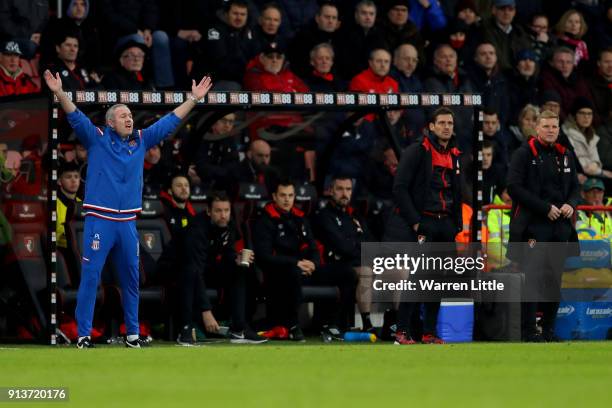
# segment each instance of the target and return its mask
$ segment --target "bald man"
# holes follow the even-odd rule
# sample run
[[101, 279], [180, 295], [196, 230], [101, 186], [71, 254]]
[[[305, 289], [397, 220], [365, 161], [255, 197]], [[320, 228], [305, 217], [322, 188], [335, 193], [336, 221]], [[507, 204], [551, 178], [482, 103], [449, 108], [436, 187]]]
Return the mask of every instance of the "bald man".
[[232, 194], [238, 191], [239, 184], [244, 183], [255, 183], [260, 184], [266, 187], [268, 191], [273, 187], [278, 179], [278, 172], [271, 164], [271, 147], [266, 141], [259, 139], [251, 142], [245, 158], [232, 171], [234, 184], [232, 188]]

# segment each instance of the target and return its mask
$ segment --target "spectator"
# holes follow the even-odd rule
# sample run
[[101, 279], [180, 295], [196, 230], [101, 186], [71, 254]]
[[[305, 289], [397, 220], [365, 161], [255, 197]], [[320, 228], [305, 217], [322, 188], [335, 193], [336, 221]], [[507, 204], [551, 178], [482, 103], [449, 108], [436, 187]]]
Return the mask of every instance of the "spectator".
[[257, 26], [254, 28], [253, 33], [257, 43], [257, 50], [260, 51], [265, 48], [271, 43], [275, 43], [284, 48], [288, 45], [288, 38], [278, 30], [282, 24], [282, 12], [280, 6], [275, 3], [268, 3], [263, 6], [259, 17]]
[[110, 90], [132, 90], [137, 91], [154, 90], [153, 86], [143, 74], [143, 68], [146, 55], [148, 49], [145, 43], [141, 41], [128, 41], [116, 49], [116, 56], [118, 63], [112, 71], [103, 76], [101, 84], [104, 88]]
[[[419, 61], [417, 48], [410, 44], [403, 44], [394, 50], [393, 65], [390, 70], [390, 75], [398, 84], [399, 92], [406, 93], [418, 93], [423, 92], [423, 85], [418, 72]], [[405, 126], [406, 134], [406, 139], [413, 140], [422, 134], [422, 130], [426, 123], [425, 109], [415, 107], [404, 111], [401, 120]]]
[[599, 120], [604, 121], [608, 118], [609, 114], [612, 110], [612, 46], [605, 49], [600, 52], [597, 64], [597, 72], [589, 78], [589, 83], [590, 91], [593, 96], [593, 100], [596, 114]]
[[175, 86], [179, 88], [188, 86], [189, 76], [193, 68], [195, 52], [202, 47], [203, 33], [206, 33], [211, 18], [215, 16], [210, 10], [212, 2], [204, 2], [196, 0], [179, 0], [175, 1], [159, 1], [160, 13], [162, 17], [160, 29], [164, 30], [170, 38], [171, 47], [171, 56]]
[[354, 17], [354, 22], [343, 25], [339, 35], [336, 48], [338, 55], [338, 72], [343, 78], [350, 79], [368, 67], [368, 59], [371, 51], [384, 45], [383, 37], [379, 28], [375, 25], [377, 13], [376, 4], [371, 0], [362, 0], [355, 6]]
[[[192, 335], [194, 316], [202, 319], [207, 332], [214, 333], [219, 331], [218, 317], [231, 318], [231, 323], [228, 335], [231, 343], [244, 344], [258, 344], [268, 341], [251, 330], [247, 323], [246, 299], [247, 295], [247, 275], [254, 259], [253, 254], [248, 257], [248, 266], [242, 266], [242, 251], [244, 243], [234, 222], [231, 217], [231, 203], [226, 194], [214, 192], [209, 200], [209, 214], [202, 213], [196, 216], [186, 235], [183, 262], [178, 283], [181, 330], [177, 342], [182, 345], [192, 345], [195, 341]], [[213, 305], [206, 292], [206, 288], [214, 288], [219, 292], [218, 301]]]
[[153, 74], [155, 85], [160, 88], [171, 88], [175, 85], [172, 69], [169, 38], [165, 32], [157, 29], [159, 21], [159, 12], [156, 0], [103, 0], [100, 6], [107, 29], [103, 33], [111, 40], [115, 47], [124, 48], [126, 43], [143, 43], [145, 47], [144, 52], [148, 54], [149, 48], [153, 66]]
[[516, 149], [535, 135], [535, 128], [538, 117], [540, 113], [540, 109], [536, 105], [526, 104], [519, 113], [517, 125], [513, 125], [509, 127], [510, 133], [513, 135], [508, 146], [508, 151], [510, 159]]
[[72, 248], [72, 244], [69, 240], [69, 236], [66, 233], [66, 227], [75, 214], [76, 210], [76, 204], [82, 200], [77, 196], [80, 186], [80, 176], [78, 166], [73, 162], [62, 162], [58, 173], [59, 177], [57, 182], [59, 187], [57, 194], [56, 207], [56, 240], [58, 249], [63, 256], [68, 266], [69, 273], [74, 273], [77, 267], [77, 263]]
[[[457, 65], [457, 53], [447, 44], [441, 44], [434, 50], [433, 70], [432, 75], [424, 82], [424, 90], [436, 93], [470, 93], [474, 91], [473, 85], [467, 76]], [[454, 119], [454, 127], [456, 134], [458, 144], [460, 149], [465, 150], [469, 149], [472, 144], [472, 126], [473, 119], [472, 110], [468, 108], [457, 108]]]
[[495, 157], [494, 158], [494, 162], [504, 168], [509, 164], [508, 147], [508, 143], [510, 142], [509, 137], [503, 130], [504, 129], [501, 125], [497, 111], [489, 107], [483, 108], [483, 125], [482, 125], [484, 140], [489, 142], [492, 146]]
[[589, 54], [586, 42], [582, 40], [588, 29], [586, 22], [582, 14], [578, 11], [574, 9], [570, 9], [564, 13], [556, 25], [555, 30], [557, 37], [557, 45], [568, 47], [574, 51], [574, 65], [578, 66], [581, 61], [589, 61]]
[[593, 125], [593, 116], [594, 112], [592, 102], [586, 98], [578, 97], [573, 102], [571, 113], [562, 125], [563, 132], [567, 135], [571, 143], [585, 175], [592, 176], [597, 176], [607, 178], [612, 178], [612, 171], [603, 168], [597, 149], [597, 145], [599, 141], [599, 137], [595, 132]]
[[371, 93], [397, 93], [399, 89], [398, 83], [389, 75], [391, 64], [391, 55], [386, 49], [376, 49], [371, 51], [368, 62], [369, 68], [356, 75], [351, 81], [349, 85], [349, 90], [353, 91]]
[[[313, 222], [314, 231], [324, 248], [324, 259], [329, 270], [346, 269], [353, 270], [359, 281], [359, 289], [356, 294], [358, 307], [361, 314], [363, 332], [372, 329], [370, 318], [372, 290], [372, 269], [361, 265], [361, 243], [369, 241], [369, 233], [365, 221], [358, 216], [351, 205], [351, 200], [353, 196], [353, 183], [350, 177], [337, 175], [332, 178], [331, 191], [331, 199], [325, 206], [315, 214]], [[348, 317], [353, 311], [353, 305], [347, 303], [348, 309], [343, 311], [344, 315]], [[341, 273], [348, 276], [350, 271], [345, 271]]]
[[503, 70], [511, 69], [515, 62], [515, 57], [518, 51], [529, 47], [531, 42], [528, 33], [519, 25], [514, 23], [514, 18], [516, 14], [516, 4], [514, 0], [493, 0], [492, 13], [492, 17], [483, 23], [482, 35], [483, 41], [489, 42], [494, 45], [497, 51], [497, 55], [500, 68]]
[[30, 76], [23, 72], [20, 66], [20, 58], [23, 54], [17, 41], [8, 41], [3, 43], [0, 49], [0, 96], [18, 95], [36, 93], [40, 91]]
[[509, 104], [510, 112], [508, 120], [510, 124], [516, 124], [520, 109], [527, 104], [537, 104], [538, 100], [538, 57], [535, 51], [530, 49], [520, 50], [517, 56], [517, 62], [514, 68], [510, 74], [509, 83]]
[[321, 268], [319, 253], [307, 219], [301, 211], [294, 207], [295, 187], [291, 181], [281, 180], [272, 195], [273, 201], [266, 205], [262, 214], [255, 224], [254, 234], [257, 238], [254, 243], [258, 261], [264, 272], [268, 288], [268, 316], [272, 325], [280, 325], [289, 328], [289, 339], [296, 341], [305, 341], [304, 336], [298, 324], [298, 311], [302, 301], [302, 285], [308, 284], [319, 285], [333, 285], [339, 287], [341, 297], [339, 306], [335, 304], [334, 317], [321, 318], [323, 324], [333, 324], [346, 329], [346, 319], [341, 313], [353, 306], [355, 291], [355, 276], [352, 270], [341, 269]]
[[48, 68], [53, 74], [60, 73], [65, 90], [82, 90], [95, 87], [100, 81], [99, 77], [95, 74], [91, 75], [86, 68], [81, 66], [78, 62], [78, 58], [80, 46], [80, 41], [76, 34], [70, 33], [66, 33], [63, 37], [58, 35], [55, 42], [56, 58], [49, 64]]
[[314, 92], [338, 92], [346, 89], [346, 82], [338, 77], [333, 71], [335, 58], [335, 54], [332, 46], [327, 43], [322, 43], [315, 46], [310, 53], [310, 62], [313, 69], [308, 75], [303, 78], [309, 89]]
[[499, 65], [495, 47], [492, 43], [485, 42], [478, 45], [474, 58], [474, 62], [468, 67], [471, 81], [474, 87], [474, 91], [482, 94], [483, 102], [485, 106], [492, 107], [496, 112], [503, 127], [509, 119], [510, 111], [509, 100], [508, 96], [509, 92], [507, 77], [502, 73]]
[[310, 23], [317, 13], [319, 9], [317, 2], [313, 1], [291, 0], [278, 0], [277, 4], [281, 7], [284, 21], [280, 29], [285, 37], [291, 39], [304, 27]]
[[[591, 211], [577, 210], [576, 229], [580, 240], [604, 239], [608, 241], [612, 230], [612, 214], [608, 211]], [[605, 185], [600, 178], [588, 178], [582, 186], [582, 197], [586, 205], [593, 206], [604, 206]]]
[[458, 63], [460, 67], [463, 67], [465, 63], [470, 61], [474, 54], [474, 36], [468, 37], [468, 35], [471, 31], [466, 23], [459, 19], [453, 19], [447, 26], [445, 32], [444, 30], [445, 35], [439, 43], [445, 43], [450, 45], [458, 54]]
[[233, 131], [236, 120], [236, 114], [232, 113], [228, 113], [213, 124], [209, 132], [204, 135], [201, 141], [195, 160], [195, 170], [200, 182], [201, 187], [206, 190], [224, 190], [230, 187], [231, 180], [230, 170], [239, 163], [238, 148], [238, 142], [236, 139], [236, 135]]
[[224, 11], [217, 21], [207, 30], [207, 37], [203, 44], [198, 57], [194, 62], [194, 71], [191, 75], [196, 77], [203, 72], [211, 72], [217, 82], [214, 89], [219, 90], [240, 90], [247, 64], [257, 53], [256, 41], [251, 30], [248, 25], [248, 4], [242, 0], [232, 0], [226, 3]]
[[49, 4], [48, 0], [33, 1], [13, 0], [0, 0], [0, 41], [14, 40], [21, 48], [25, 59], [33, 59], [41, 40], [41, 35], [48, 21], [49, 9]]
[[367, 166], [368, 160], [375, 143], [375, 135], [369, 122], [360, 119], [342, 133], [341, 137], [332, 154], [329, 166], [328, 175], [332, 176], [340, 174], [349, 177], [353, 180], [352, 187], [356, 196], [360, 197], [364, 195]]
[[408, 7], [410, 14], [410, 19], [417, 27], [420, 31], [433, 32], [444, 29], [447, 23], [446, 17], [441, 8], [439, 1], [435, 0], [409, 0]]
[[563, 120], [571, 110], [575, 97], [581, 96], [592, 99], [587, 82], [575, 68], [574, 62], [575, 60], [573, 51], [566, 47], [558, 47], [554, 50], [550, 63], [544, 66], [540, 78], [540, 91], [544, 91], [550, 89], [557, 91], [561, 97], [561, 117]]
[[251, 142], [247, 151], [244, 159], [232, 169], [232, 179], [234, 186], [232, 189], [233, 194], [237, 196], [238, 188], [240, 183], [255, 183], [265, 186], [267, 192], [273, 191], [278, 181], [278, 171], [270, 165], [271, 159], [271, 149], [269, 144], [263, 140], [259, 139]]
[[603, 5], [600, 4], [600, 12], [595, 16], [594, 21], [590, 20], [589, 22], [593, 28], [591, 31], [591, 38], [594, 40], [589, 44], [596, 47], [593, 49], [600, 51], [609, 47], [612, 47], [612, 1], [606, 0]]
[[474, 0], [459, 0], [456, 4], [454, 11], [454, 16], [467, 24], [469, 28], [471, 33], [480, 28], [482, 21], [475, 3]]
[[424, 42], [419, 32], [418, 28], [409, 18], [408, 0], [392, 0], [385, 3], [386, 5], [380, 26], [385, 43], [386, 50], [395, 50], [400, 44], [409, 43], [414, 45], [419, 52], [419, 58], [424, 61]]
[[528, 32], [531, 40], [530, 48], [535, 52], [539, 60], [548, 60], [550, 52], [553, 46], [553, 40], [549, 32], [549, 20], [546, 14], [536, 13], [531, 18]]
[[560, 116], [561, 108], [561, 97], [557, 91], [553, 89], [549, 89], [542, 92], [539, 101], [540, 112], [548, 110]]
[[[166, 185], [166, 190], [161, 192], [159, 196], [164, 208], [164, 218], [171, 233], [173, 239], [184, 232], [191, 222], [196, 213], [190, 201], [191, 190], [189, 177], [185, 174], [176, 172], [170, 177], [170, 181]], [[181, 239], [179, 242], [183, 242]]]
[[309, 52], [315, 45], [326, 42], [335, 45], [338, 38], [338, 30], [340, 26], [339, 16], [337, 6], [330, 2], [322, 2], [313, 22], [299, 31], [292, 40], [288, 49], [287, 57], [291, 64], [291, 69], [299, 76], [306, 76], [310, 71]]
[[485, 205], [492, 203], [496, 192], [505, 184], [505, 179], [507, 168], [507, 163], [503, 163], [498, 160], [499, 155], [496, 155], [495, 145], [489, 140], [484, 139], [483, 144], [482, 152], [483, 188], [483, 200], [482, 204]]
[[169, 184], [173, 172], [171, 167], [162, 160], [162, 154], [160, 145], [155, 145], [146, 151], [144, 159], [143, 178], [143, 185], [148, 186], [152, 192], [159, 193], [165, 186]]
[[[251, 126], [251, 133], [253, 138], [268, 138], [280, 140], [274, 146], [279, 154], [275, 156], [275, 162], [285, 173], [297, 179], [308, 181], [314, 181], [314, 153], [312, 145], [311, 129], [298, 127], [304, 121], [300, 113], [280, 112], [256, 121]], [[308, 92], [308, 87], [285, 65], [285, 51], [272, 45], [250, 62], [247, 68], [244, 82], [246, 90], [259, 91], [288, 92]], [[290, 138], [296, 131], [300, 137]]]
[[56, 56], [56, 50], [55, 48], [58, 37], [64, 37], [66, 33], [71, 33], [79, 40], [79, 50], [78, 59], [83, 67], [90, 72], [97, 72], [102, 62], [102, 54], [100, 45], [100, 39], [99, 30], [95, 21], [91, 16], [91, 8], [89, 0], [73, 0], [64, 2], [65, 7], [63, 18], [51, 18], [41, 37], [40, 49], [41, 55], [41, 63], [44, 64], [53, 60]]

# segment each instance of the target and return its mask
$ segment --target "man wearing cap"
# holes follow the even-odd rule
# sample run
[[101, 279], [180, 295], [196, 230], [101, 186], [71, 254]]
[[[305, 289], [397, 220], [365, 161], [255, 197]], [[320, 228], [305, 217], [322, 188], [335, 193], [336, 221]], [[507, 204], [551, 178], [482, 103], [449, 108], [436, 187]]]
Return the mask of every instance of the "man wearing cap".
[[483, 25], [482, 36], [483, 40], [489, 42], [494, 45], [497, 51], [498, 62], [501, 69], [506, 70], [511, 69], [515, 61], [515, 57], [517, 52], [530, 46], [530, 39], [528, 34], [522, 27], [517, 24], [513, 24], [514, 18], [516, 14], [516, 4], [515, 0], [494, 0], [491, 11], [492, 15]]
[[384, 3], [383, 12], [380, 25], [381, 31], [385, 42], [384, 47], [388, 50], [394, 50], [400, 45], [406, 43], [413, 44], [419, 51], [419, 58], [425, 61], [424, 48], [424, 41], [417, 26], [410, 19], [408, 4], [408, 0], [391, 0]]
[[538, 101], [537, 96], [538, 92], [537, 83], [538, 56], [532, 49], [523, 49], [517, 53], [517, 61], [513, 70], [509, 75], [510, 114], [509, 119], [511, 123], [516, 123], [520, 111], [525, 105], [530, 104], [536, 105]]
[[39, 92], [39, 87], [35, 84], [30, 76], [23, 72], [20, 66], [20, 58], [23, 54], [17, 41], [8, 41], [3, 43], [0, 49], [0, 96], [19, 95]]
[[[565, 256], [571, 256], [578, 253], [576, 231], [572, 224], [572, 217], [579, 200], [579, 188], [573, 154], [557, 142], [559, 131], [559, 118], [554, 112], [543, 111], [536, 121], [536, 136], [525, 143], [515, 151], [508, 170], [507, 187], [513, 203], [509, 245], [507, 256], [511, 261], [518, 262], [525, 274], [525, 287], [523, 292], [522, 317], [522, 336], [524, 341], [533, 342], [554, 341], [554, 331], [561, 286], [561, 278]], [[542, 313], [543, 338], [536, 333], [536, 315], [538, 304]], [[555, 243], [553, 248], [550, 243]]]
[[105, 89], [112, 90], [132, 90], [137, 91], [154, 90], [154, 88], [148, 79], [144, 77], [142, 72], [146, 55], [148, 51], [146, 44], [142, 41], [138, 40], [130, 40], [121, 44], [116, 50], [116, 56], [118, 59], [118, 63], [113, 70], [104, 76], [102, 80], [102, 84]]
[[139, 339], [138, 307], [139, 295], [139, 263], [138, 258], [139, 240], [135, 224], [136, 215], [141, 211], [143, 167], [145, 152], [171, 134], [196, 105], [198, 100], [204, 97], [211, 87], [211, 79], [205, 76], [199, 83], [192, 82], [191, 96], [182, 104], [147, 129], [135, 130], [131, 111], [125, 104], [112, 105], [106, 113], [106, 127], [97, 127], [79, 110], [63, 91], [60, 74], [54, 77], [48, 69], [44, 74], [47, 86], [56, 96], [77, 136], [88, 150], [89, 165], [88, 176], [83, 207], [86, 211], [82, 256], [82, 274], [77, 298], [76, 317], [78, 328], [77, 348], [89, 348], [93, 346], [90, 335], [97, 289], [102, 269], [108, 255], [112, 255], [121, 278], [122, 299], [127, 331], [126, 346], [137, 348], [147, 344]]
[[[579, 210], [577, 215], [576, 228], [580, 239], [608, 239], [612, 233], [612, 217], [609, 211], [591, 211]], [[605, 187], [603, 181], [598, 178], [588, 178], [582, 186], [582, 196], [586, 205], [593, 206], [604, 206], [604, 201]]]

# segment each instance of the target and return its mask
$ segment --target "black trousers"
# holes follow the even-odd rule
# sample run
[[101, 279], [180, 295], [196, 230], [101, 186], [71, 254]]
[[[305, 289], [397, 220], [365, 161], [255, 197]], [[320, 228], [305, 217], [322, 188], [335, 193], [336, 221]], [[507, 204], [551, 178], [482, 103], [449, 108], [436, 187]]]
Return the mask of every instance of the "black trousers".
[[[410, 226], [409, 231], [409, 238], [408, 242], [417, 242], [419, 236], [425, 236], [425, 242], [454, 242], [457, 229], [453, 218], [449, 217], [440, 218], [429, 216], [423, 216], [416, 234]], [[398, 311], [398, 331], [405, 331], [408, 335], [412, 336], [411, 323], [414, 314], [419, 312], [421, 303], [413, 302], [401, 302]], [[436, 335], [437, 318], [440, 307], [440, 302], [422, 302], [424, 311], [423, 318], [423, 334]]]
[[189, 271], [183, 268], [178, 284], [179, 300], [179, 310], [181, 326], [191, 326], [193, 321], [200, 322], [202, 312], [207, 305], [204, 301], [206, 289], [211, 288], [216, 289], [218, 297], [213, 306], [213, 314], [218, 318], [231, 318], [231, 330], [242, 331], [246, 324], [246, 318], [247, 274], [253, 270], [237, 266], [234, 259], [227, 259], [223, 258], [218, 262], [207, 265], [203, 274], [195, 271]]
[[522, 320], [522, 334], [523, 338], [534, 335], [536, 331], [536, 316], [538, 309], [542, 312], [542, 325], [544, 333], [554, 333], [556, 319], [561, 293], [562, 275], [566, 256], [560, 245], [548, 246], [544, 243], [565, 242], [571, 237], [572, 227], [569, 220], [564, 219], [556, 221], [543, 220], [539, 222], [532, 223], [527, 230], [527, 238], [536, 240], [534, 248], [524, 248], [524, 262], [521, 266], [525, 274], [525, 287], [523, 293], [526, 300], [522, 304], [521, 314]]
[[282, 325], [290, 328], [298, 324], [298, 312], [303, 300], [302, 293], [302, 286], [338, 286], [340, 294], [340, 299], [331, 303], [322, 304], [320, 309], [322, 313], [319, 317], [320, 324], [334, 324], [343, 329], [348, 327], [350, 314], [354, 312], [355, 294], [357, 280], [355, 272], [349, 264], [329, 264], [316, 269], [311, 276], [305, 276], [297, 266], [287, 268], [269, 267], [265, 269], [267, 292], [267, 314], [271, 325]]

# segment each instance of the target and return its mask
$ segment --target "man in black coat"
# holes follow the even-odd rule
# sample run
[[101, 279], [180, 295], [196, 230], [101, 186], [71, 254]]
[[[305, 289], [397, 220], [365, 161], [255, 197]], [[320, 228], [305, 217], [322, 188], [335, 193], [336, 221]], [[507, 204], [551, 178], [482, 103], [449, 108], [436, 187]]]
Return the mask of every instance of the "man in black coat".
[[[511, 260], [519, 263], [526, 274], [522, 310], [523, 341], [555, 341], [554, 330], [560, 295], [562, 271], [566, 256], [578, 255], [577, 235], [571, 220], [580, 198], [579, 188], [573, 154], [557, 142], [559, 131], [559, 116], [551, 111], [544, 111], [538, 119], [536, 127], [537, 136], [525, 143], [514, 153], [508, 172], [507, 186], [513, 202], [512, 217], [510, 224], [510, 244], [506, 256]], [[536, 313], [538, 305], [534, 300], [540, 300], [539, 305], [542, 313], [543, 338], [536, 334]], [[549, 243], [567, 243], [568, 249], [563, 245]], [[516, 244], [526, 242], [528, 246]]]
[[334, 308], [336, 324], [342, 325], [340, 310], [354, 297], [355, 283], [354, 272], [350, 269], [321, 268], [320, 255], [310, 225], [303, 212], [294, 207], [295, 195], [295, 185], [290, 180], [281, 180], [272, 195], [273, 201], [266, 205], [262, 214], [255, 224], [254, 233], [254, 245], [259, 265], [263, 269], [268, 291], [268, 318], [274, 324], [289, 328], [289, 339], [296, 341], [304, 341], [304, 336], [298, 324], [298, 311], [302, 301], [302, 285], [332, 285], [339, 286], [342, 306]]
[[[449, 108], [439, 108], [433, 114], [429, 124], [429, 132], [422, 142], [410, 144], [402, 154], [395, 179], [393, 189], [394, 196], [397, 207], [395, 213], [389, 218], [384, 240], [388, 242], [454, 242], [456, 234], [462, 230], [461, 189], [461, 178], [459, 166], [459, 151], [453, 144], [454, 114]], [[414, 344], [410, 331], [410, 321], [418, 303], [402, 302], [398, 312], [398, 329], [396, 335], [396, 344]], [[436, 327], [439, 302], [427, 302], [425, 308], [422, 342], [439, 344], [444, 342], [436, 335]]]
[[[328, 268], [354, 270], [359, 279], [359, 289], [356, 294], [362, 321], [362, 329], [367, 330], [373, 328], [370, 319], [372, 280], [372, 270], [361, 266], [361, 243], [371, 240], [364, 220], [360, 219], [351, 205], [350, 206], [353, 190], [353, 180], [348, 177], [339, 175], [333, 177], [331, 187], [331, 199], [325, 206], [314, 215], [313, 226], [316, 236], [324, 247], [324, 260]], [[348, 302], [349, 310], [344, 311], [346, 316], [351, 312], [353, 304]]]
[[[191, 345], [194, 341], [191, 330], [194, 319], [202, 319], [207, 332], [219, 332], [219, 325], [213, 313], [217, 314], [225, 308], [231, 317], [231, 324], [228, 335], [231, 343], [244, 344], [258, 344], [267, 341], [249, 328], [246, 321], [246, 291], [248, 267], [243, 266], [243, 243], [239, 232], [231, 217], [231, 202], [224, 192], [210, 194], [208, 213], [200, 213], [193, 219], [185, 236], [182, 266], [178, 284], [180, 293], [179, 308], [182, 329], [177, 342], [183, 345]], [[214, 306], [206, 293], [206, 287], [217, 289], [219, 300]], [[254, 257], [252, 253], [248, 258], [248, 263], [252, 264]]]

